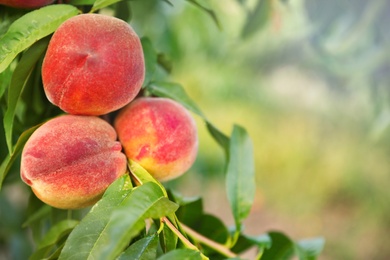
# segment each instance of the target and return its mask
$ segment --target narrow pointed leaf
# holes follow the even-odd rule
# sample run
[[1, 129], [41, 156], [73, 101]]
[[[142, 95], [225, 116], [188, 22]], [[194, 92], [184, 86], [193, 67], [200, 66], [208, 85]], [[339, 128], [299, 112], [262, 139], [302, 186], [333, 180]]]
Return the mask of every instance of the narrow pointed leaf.
[[32, 134], [40, 125], [37, 125], [23, 132], [21, 136], [19, 138], [15, 146], [11, 155], [7, 155], [7, 156], [3, 161], [0, 167], [0, 189], [1, 191], [2, 184], [11, 167], [16, 159], [20, 154], [21, 153], [25, 143], [26, 143], [28, 139]]
[[148, 85], [153, 78], [154, 73], [156, 69], [157, 63], [157, 53], [154, 48], [149, 38], [145, 37], [143, 37], [142, 39], [141, 37], [141, 42], [144, 55], [145, 63], [145, 68], [146, 70], [144, 82], [144, 86]]
[[177, 249], [173, 251], [168, 252], [170, 253], [165, 254], [158, 258], [158, 260], [170, 260], [174, 259], [187, 260], [202, 260], [202, 257], [199, 251], [197, 251], [189, 249]]
[[160, 97], [165, 97], [170, 98], [178, 102], [188, 109], [189, 110], [198, 115], [204, 118], [204, 116], [202, 112], [195, 103], [187, 94], [184, 89], [181, 85], [175, 83], [165, 82], [153, 82], [153, 84], [148, 85], [147, 90], [149, 91], [153, 94]]
[[156, 259], [158, 242], [158, 237], [155, 233], [153, 235], [145, 237], [139, 240], [134, 243], [128, 248], [127, 248], [125, 252], [121, 254], [118, 260], [126, 260], [130, 259], [145, 260]]
[[186, 0], [196, 6], [208, 14], [212, 19], [215, 23], [219, 29], [222, 29], [221, 25], [217, 16], [215, 12], [209, 8], [208, 8], [204, 6], [196, 0]]
[[92, 13], [97, 11], [98, 10], [111, 5], [118, 2], [123, 1], [121, 0], [96, 0], [94, 3], [92, 8], [90, 12]]
[[134, 189], [131, 195], [127, 197], [119, 207], [113, 212], [107, 225], [104, 231], [96, 242], [90, 254], [91, 259], [98, 257], [105, 259], [112, 259], [118, 256], [125, 248], [129, 244], [130, 240], [136, 236], [145, 226], [145, 219], [150, 218], [158, 218], [176, 212], [178, 205], [168, 200], [161, 191], [159, 186], [152, 182], [148, 182]]
[[7, 144], [9, 153], [13, 153], [12, 141], [13, 127], [15, 112], [17, 105], [19, 99], [22, 93], [24, 87], [27, 82], [30, 75], [36, 64], [45, 51], [48, 44], [49, 40], [48, 38], [44, 38], [33, 45], [25, 52], [14, 71], [11, 80], [10, 87], [8, 93], [8, 106], [3, 119]]
[[59, 241], [61, 239], [70, 233], [70, 232], [79, 222], [80, 221], [68, 219], [70, 220], [64, 220], [51, 227], [50, 229], [43, 238], [38, 244], [37, 246], [37, 250], [32, 254], [30, 258], [31, 260], [36, 259], [42, 259], [46, 257], [48, 253], [50, 253], [51, 250]]
[[[91, 209], [89, 213], [85, 216], [78, 226], [76, 226], [69, 236], [61, 253], [58, 259], [93, 259], [91, 252], [100, 236], [104, 233], [110, 219], [112, 212], [131, 194], [132, 190], [126, 189], [124, 179], [129, 177], [125, 175], [114, 182], [106, 191], [102, 199], [97, 202]], [[123, 188], [118, 191], [119, 187]]]
[[252, 36], [255, 33], [259, 31], [266, 25], [270, 18], [272, 10], [272, 0], [257, 0], [257, 3], [253, 10], [249, 12], [244, 27], [242, 31], [242, 37], [245, 38]]
[[18, 54], [29, 47], [37, 41], [54, 32], [60, 24], [69, 18], [78, 14], [79, 10], [75, 6], [60, 4], [55, 5], [49, 5], [27, 13], [11, 24], [8, 30], [0, 39], [0, 73], [5, 70]]
[[138, 183], [142, 185], [148, 182], [152, 182], [156, 184], [160, 187], [161, 192], [163, 193], [165, 197], [168, 197], [167, 193], [163, 185], [157, 180], [149, 173], [139, 164], [136, 162], [132, 160], [129, 160], [128, 163], [130, 169], [132, 174]]
[[161, 82], [152, 82], [154, 83], [147, 86], [147, 90], [156, 96], [170, 98], [180, 103], [190, 111], [196, 114], [204, 119], [208, 130], [212, 136], [216, 141], [224, 150], [226, 155], [228, 155], [229, 145], [229, 138], [218, 129], [212, 124], [208, 121], [206, 117], [196, 104], [187, 94], [184, 89], [181, 85], [175, 83]]
[[248, 216], [254, 200], [255, 190], [255, 177], [253, 153], [253, 146], [250, 138], [245, 129], [239, 126], [235, 125], [230, 140], [229, 158], [226, 176], [226, 186], [228, 199], [232, 210], [236, 225], [236, 231], [240, 231], [242, 221]]

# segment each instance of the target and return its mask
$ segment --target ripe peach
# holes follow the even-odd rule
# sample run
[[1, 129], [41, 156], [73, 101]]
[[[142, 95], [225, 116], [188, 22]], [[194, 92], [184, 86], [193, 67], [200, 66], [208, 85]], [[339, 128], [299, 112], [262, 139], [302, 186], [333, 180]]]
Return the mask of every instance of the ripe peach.
[[46, 95], [51, 102], [70, 114], [91, 115], [103, 115], [123, 107], [136, 97], [143, 83], [145, 71], [143, 51], [139, 38], [129, 24], [117, 18], [99, 14], [82, 14], [73, 17], [61, 24], [51, 38], [42, 66], [42, 79]]
[[103, 120], [97, 117], [91, 116], [63, 115], [46, 122], [35, 131], [26, 143], [22, 153], [21, 164], [21, 179], [31, 187], [36, 196], [46, 203], [54, 207], [66, 209], [82, 208], [94, 204], [101, 196], [107, 187], [117, 178], [125, 174], [127, 162], [125, 155], [121, 152], [122, 148], [120, 144], [116, 139], [117, 135], [113, 127]]
[[180, 104], [172, 100], [165, 98], [142, 97], [136, 99], [127, 106], [121, 110], [115, 120], [114, 125], [121, 143], [128, 158], [137, 162], [142, 166], [157, 179], [161, 181], [169, 180], [178, 177], [188, 170], [194, 162], [196, 157], [198, 146], [198, 141], [196, 125], [194, 120], [188, 111]]
[[0, 5], [11, 6], [9, 7], [31, 9], [38, 8], [43, 6], [48, 5], [54, 2], [54, 0], [0, 0]]

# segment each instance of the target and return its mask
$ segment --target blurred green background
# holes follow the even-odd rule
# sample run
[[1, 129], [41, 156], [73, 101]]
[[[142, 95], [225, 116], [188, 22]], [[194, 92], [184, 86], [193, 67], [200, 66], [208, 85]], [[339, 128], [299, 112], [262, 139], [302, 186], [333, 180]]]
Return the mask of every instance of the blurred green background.
[[[390, 183], [390, 112], [389, 108], [390, 88], [390, 2], [385, 0], [364, 1], [360, 0], [285, 0], [229, 0], [197, 1], [215, 12], [221, 25], [220, 30], [208, 14], [189, 2], [176, 0], [173, 8], [165, 3], [145, 5], [133, 2], [133, 24], [139, 33], [151, 38], [157, 49], [170, 55], [173, 62], [172, 80], [182, 84], [212, 122], [229, 135], [234, 123], [240, 124], [248, 130], [254, 142], [258, 188], [255, 204], [246, 224], [246, 233], [257, 234], [273, 229], [282, 230], [295, 239], [322, 236], [326, 237], [326, 247], [320, 259], [390, 259], [390, 193], [388, 187]], [[224, 191], [223, 168], [223, 152], [211, 138], [199, 119], [201, 140], [198, 160], [192, 171], [172, 184], [184, 194], [204, 196], [206, 211], [223, 218], [229, 226], [233, 223]], [[146, 16], [143, 7], [155, 11]]]
[[[255, 202], [250, 216], [245, 223], [245, 234], [259, 234], [272, 230], [281, 230], [294, 239], [324, 236], [327, 243], [320, 259], [390, 259], [390, 191], [390, 64], [390, 2], [386, 0], [363, 1], [359, 0], [197, 0], [207, 11], [189, 1], [170, 0], [173, 6], [161, 0], [130, 1], [132, 19], [131, 23], [139, 35], [148, 37], [156, 49], [170, 57], [173, 67], [170, 79], [183, 85], [212, 123], [229, 135], [233, 124], [239, 124], [247, 129], [254, 143], [257, 178], [257, 190]], [[209, 135], [201, 119], [197, 117], [200, 137], [200, 150], [196, 163], [189, 173], [167, 184], [187, 196], [203, 196], [206, 211], [221, 217], [228, 226], [234, 224], [225, 193], [223, 174], [224, 153]], [[22, 233], [11, 235], [24, 222], [25, 204], [19, 205], [28, 195], [27, 186], [4, 186], [0, 199], [2, 211], [19, 218], [2, 219], [2, 237], [10, 236], [13, 251], [20, 253], [20, 260], [27, 256], [26, 245], [20, 244]], [[211, 9], [218, 18], [220, 28], [215, 24]], [[9, 182], [18, 178], [17, 174], [10, 175]]]

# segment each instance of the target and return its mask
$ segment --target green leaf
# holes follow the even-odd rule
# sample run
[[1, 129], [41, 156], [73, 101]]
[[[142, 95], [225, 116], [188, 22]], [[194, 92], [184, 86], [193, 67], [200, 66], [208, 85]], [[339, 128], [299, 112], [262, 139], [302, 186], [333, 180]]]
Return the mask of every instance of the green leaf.
[[12, 76], [12, 73], [11, 66], [9, 66], [1, 73], [0, 74], [0, 99], [3, 96], [6, 90], [10, 84]]
[[26, 143], [28, 139], [32, 134], [41, 124], [36, 126], [35, 126], [23, 132], [19, 138], [16, 144], [12, 154], [7, 156], [2, 163], [0, 167], [0, 189], [1, 191], [2, 184], [11, 167], [16, 159], [20, 154], [21, 153], [25, 143]]
[[170, 98], [180, 103], [190, 111], [200, 116], [205, 120], [207, 128], [211, 135], [224, 150], [226, 155], [228, 155], [229, 145], [229, 138], [219, 130], [215, 126], [209, 122], [203, 113], [198, 107], [194, 101], [188, 96], [184, 89], [181, 85], [175, 83], [161, 82], [154, 82], [146, 87], [148, 91], [157, 96], [162, 97]]
[[127, 248], [125, 252], [121, 254], [118, 260], [126, 260], [130, 259], [145, 260], [156, 259], [157, 251], [158, 240], [158, 236], [154, 233], [153, 235], [145, 237], [135, 242], [128, 248]]
[[271, 237], [267, 234], [265, 234], [257, 236], [251, 236], [243, 234], [240, 234], [240, 235], [237, 241], [232, 249], [233, 252], [240, 253], [256, 245], [258, 249], [260, 254], [262, 254], [264, 250], [264, 249], [268, 249], [271, 247], [272, 243]]
[[184, 248], [186, 249], [178, 249], [168, 252], [170, 253], [165, 254], [158, 258], [158, 260], [170, 260], [174, 259], [187, 260], [202, 260], [202, 257], [199, 251], [197, 251]]
[[132, 174], [138, 183], [142, 185], [148, 182], [152, 182], [156, 184], [160, 187], [161, 192], [163, 193], [165, 197], [168, 197], [167, 193], [163, 185], [157, 180], [141, 166], [141, 165], [134, 161], [129, 159], [128, 162], [129, 168]]
[[132, 238], [136, 236], [145, 225], [144, 220], [147, 218], [157, 218], [172, 213], [177, 209], [177, 205], [167, 199], [162, 192], [159, 186], [151, 181], [136, 188], [131, 192], [110, 193], [105, 196], [93, 207], [91, 211], [74, 230], [69, 237], [61, 254], [59, 259], [112, 259], [120, 255], [120, 254], [129, 243]]
[[10, 88], [8, 92], [8, 106], [3, 119], [5, 131], [6, 138], [8, 149], [11, 155], [13, 151], [12, 143], [13, 127], [15, 112], [17, 105], [19, 99], [26, 83], [31, 74], [31, 73], [39, 59], [45, 51], [49, 42], [49, 38], [44, 38], [33, 45], [24, 53], [13, 73], [11, 80]]
[[229, 155], [229, 148], [230, 142], [229, 137], [228, 137], [219, 130], [213, 125], [210, 122], [206, 121], [206, 126], [209, 132], [216, 142], [224, 149], [226, 157], [230, 156]]
[[242, 33], [242, 38], [246, 38], [252, 35], [256, 32], [262, 29], [267, 23], [268, 22], [271, 15], [272, 9], [272, 0], [257, 0], [257, 3], [253, 10], [254, 11], [249, 12], [247, 16], [247, 19], [243, 28]]
[[230, 141], [229, 157], [226, 176], [226, 182], [227, 196], [234, 216], [236, 227], [236, 232], [240, 232], [241, 228], [241, 223], [248, 215], [254, 200], [255, 190], [255, 176], [253, 152], [253, 144], [245, 129], [239, 126], [235, 125], [233, 129]]
[[96, 0], [70, 0], [69, 3], [71, 5], [92, 5], [94, 4]]
[[147, 90], [149, 91], [156, 96], [170, 98], [178, 102], [188, 109], [189, 110], [198, 115], [204, 118], [205, 118], [204, 114], [202, 112], [195, 103], [187, 94], [184, 89], [181, 85], [175, 83], [163, 82], [153, 82], [153, 83], [147, 86]]
[[[133, 193], [114, 211], [103, 235], [96, 244], [94, 249], [96, 249], [92, 255], [100, 256], [104, 259], [111, 259], [119, 255], [131, 240], [134, 237], [145, 227], [145, 219], [150, 218], [159, 218], [171, 214], [177, 210], [178, 205], [168, 200], [157, 184], [152, 182], [148, 182], [134, 189]], [[115, 243], [107, 244], [107, 241], [115, 241]]]
[[58, 242], [63, 238], [68, 235], [71, 231], [79, 222], [80, 221], [68, 219], [70, 220], [64, 220], [51, 227], [50, 229], [43, 238], [38, 244], [37, 246], [37, 250], [31, 255], [30, 260], [39, 259], [43, 259], [43, 258], [48, 256], [55, 247]]
[[201, 4], [196, 0], [186, 0], [196, 6], [205, 12], [210, 16], [220, 30], [222, 28], [218, 18], [215, 12], [212, 10], [208, 8], [207, 8]]
[[40, 207], [40, 208], [30, 215], [29, 215], [27, 219], [22, 225], [22, 227], [26, 227], [37, 221], [50, 215], [52, 208], [49, 206], [45, 204]]
[[4, 71], [19, 53], [31, 46], [35, 42], [54, 32], [59, 26], [63, 22], [69, 18], [76, 15], [80, 12], [76, 7], [69, 5], [58, 4], [56, 5], [49, 5], [27, 13], [12, 23], [8, 30], [0, 40], [0, 72]]
[[163, 228], [162, 232], [160, 234], [160, 244], [163, 251], [164, 252], [168, 252], [173, 250], [176, 249], [178, 240], [178, 236], [166, 225], [164, 225]]
[[123, 1], [121, 0], [96, 0], [93, 5], [92, 9], [91, 9], [90, 13], [93, 13], [97, 11], [98, 10], [111, 5], [118, 2]]
[[322, 251], [324, 247], [325, 242], [324, 238], [320, 237], [318, 238], [306, 239], [296, 242], [296, 247], [298, 255], [300, 260], [313, 260], [317, 259], [317, 255], [318, 257]]
[[280, 260], [289, 259], [293, 256], [294, 252], [294, 242], [284, 234], [279, 232], [270, 232], [268, 233], [271, 238], [272, 242], [272, 246], [264, 251], [263, 256], [262, 254], [261, 260], [272, 260], [276, 259]]
[[[101, 200], [100, 200], [92, 207], [90, 211], [82, 220], [79, 225], [75, 227], [69, 236], [61, 253], [58, 259], [90, 259], [94, 257], [90, 253], [94, 248], [95, 244], [100, 237], [104, 233], [110, 219], [112, 212], [130, 195], [132, 191], [125, 188], [126, 181], [123, 181], [129, 176], [125, 175], [117, 180], [109, 186]], [[118, 188], [122, 188], [119, 191]]]
[[143, 85], [145, 86], [149, 84], [153, 77], [157, 64], [157, 54], [149, 38], [145, 37], [143, 37], [142, 39], [141, 37], [141, 42], [143, 50], [145, 62], [145, 68], [146, 70], [145, 77]]
[[179, 201], [178, 202], [180, 206], [176, 214], [179, 220], [186, 225], [187, 225], [191, 227], [195, 226], [197, 222], [199, 222], [201, 218], [203, 215], [203, 202], [202, 198], [197, 197], [195, 198], [177, 198], [177, 196], [175, 196], [175, 201]]

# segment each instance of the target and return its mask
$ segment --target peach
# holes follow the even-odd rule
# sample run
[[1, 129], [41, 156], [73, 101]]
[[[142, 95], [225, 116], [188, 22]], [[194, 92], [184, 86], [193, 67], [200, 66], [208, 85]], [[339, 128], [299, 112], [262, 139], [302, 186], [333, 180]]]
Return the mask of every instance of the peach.
[[46, 122], [33, 133], [25, 145], [21, 159], [21, 179], [31, 187], [36, 196], [46, 203], [56, 208], [69, 209], [83, 208], [94, 204], [102, 195], [107, 187], [116, 179], [126, 173], [127, 167], [127, 160], [125, 155], [121, 152], [122, 148], [120, 143], [116, 140], [117, 136], [113, 127], [102, 119], [92, 116], [63, 115]]
[[38, 8], [43, 6], [48, 5], [54, 2], [54, 0], [0, 0], [0, 5], [11, 6], [9, 7], [31, 9]]
[[198, 141], [196, 125], [194, 120], [189, 112], [180, 104], [172, 100], [165, 98], [142, 97], [134, 100], [129, 105], [122, 109], [115, 119], [114, 126], [117, 132], [120, 141], [128, 158], [137, 162], [159, 181], [166, 181], [178, 177], [188, 170], [192, 165], [196, 158], [198, 147]]
[[64, 111], [71, 114], [88, 115], [103, 115], [118, 109], [129, 103], [139, 92], [144, 79], [145, 69], [143, 51], [139, 38], [129, 24], [117, 18], [99, 14], [82, 14], [73, 17], [61, 24], [51, 38], [42, 66], [42, 77], [45, 93], [50, 102], [59, 107]]

